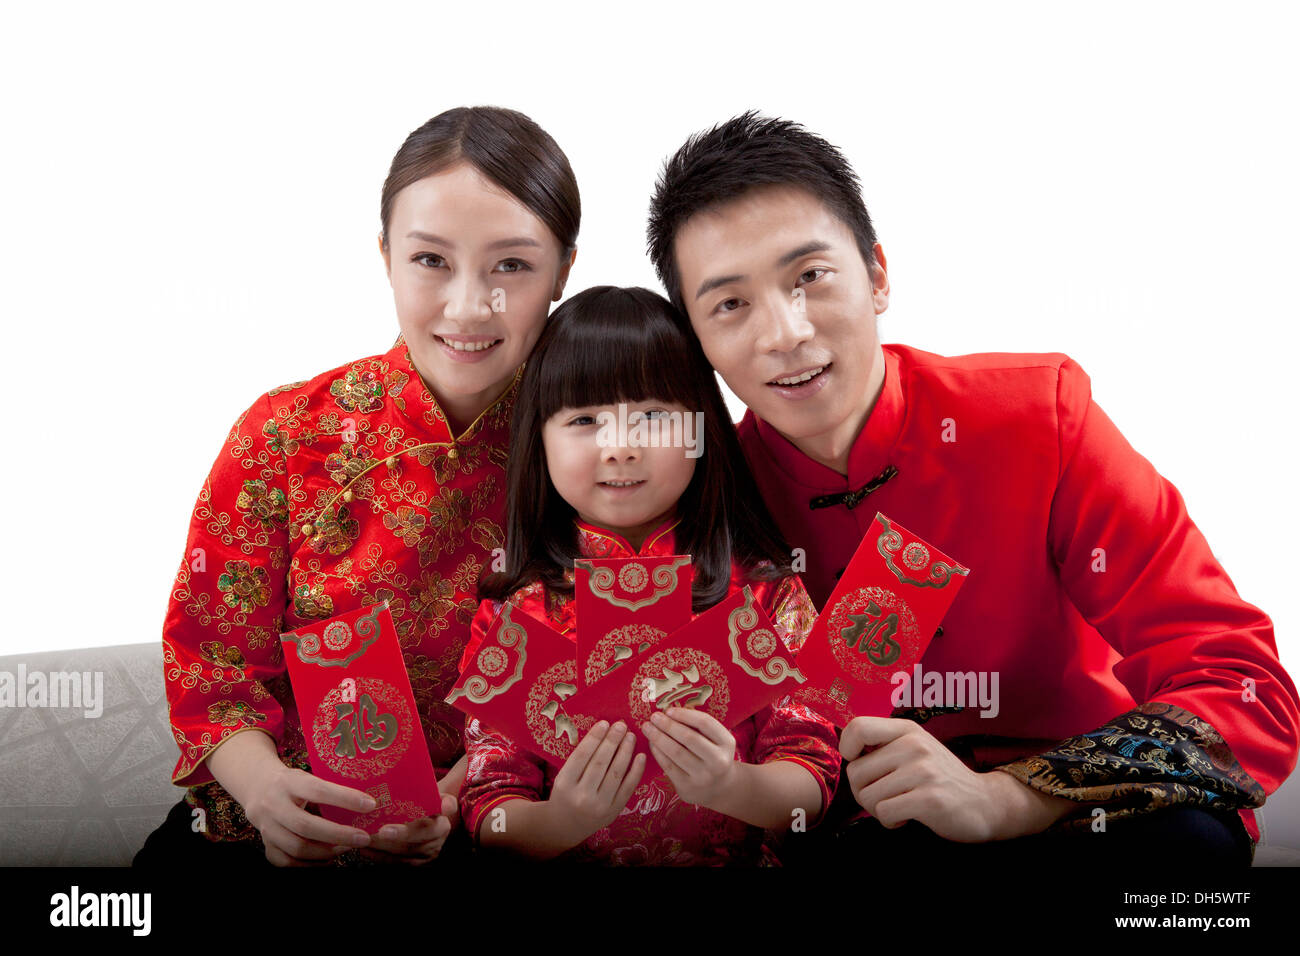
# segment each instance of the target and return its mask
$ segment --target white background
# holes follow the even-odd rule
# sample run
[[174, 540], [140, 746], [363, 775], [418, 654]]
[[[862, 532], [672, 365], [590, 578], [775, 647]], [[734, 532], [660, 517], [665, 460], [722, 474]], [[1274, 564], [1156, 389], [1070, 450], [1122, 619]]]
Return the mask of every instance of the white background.
[[434, 3], [339, 8], [310, 4], [9, 7], [0, 52], [4, 110], [0, 186], [3, 190], [4, 442], [4, 610], [0, 654], [157, 640], [195, 497], [235, 417], [265, 390], [389, 348], [398, 329], [376, 242], [380, 188], [393, 152], [412, 128], [452, 105], [499, 104], [526, 111], [562, 144], [579, 178], [585, 211], [570, 292], [597, 284], [658, 286], [643, 249], [646, 205], [660, 162], [690, 133], [750, 108], [797, 120], [842, 148], [858, 171], [889, 262], [893, 293], [881, 337], [949, 355], [975, 351], [1066, 351], [1092, 375], [1094, 396], [1134, 445], [1174, 482], [1243, 596], [1273, 615], [1284, 662], [1298, 675], [1294, 393], [1300, 208], [1295, 15], [1288, 6], [1176, 4], [655, 4], [644, 7]]

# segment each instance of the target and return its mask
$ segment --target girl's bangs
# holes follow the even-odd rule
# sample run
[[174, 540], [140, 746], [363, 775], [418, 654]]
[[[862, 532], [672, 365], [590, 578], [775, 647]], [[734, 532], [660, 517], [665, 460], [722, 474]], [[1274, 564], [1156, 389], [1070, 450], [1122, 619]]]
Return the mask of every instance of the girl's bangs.
[[556, 327], [530, 361], [539, 363], [538, 399], [542, 422], [563, 409], [630, 403], [652, 399], [681, 404], [691, 411], [702, 410], [704, 399], [697, 382], [699, 360], [682, 331], [657, 309], [648, 309], [624, 295], [607, 295], [597, 304], [551, 317]]

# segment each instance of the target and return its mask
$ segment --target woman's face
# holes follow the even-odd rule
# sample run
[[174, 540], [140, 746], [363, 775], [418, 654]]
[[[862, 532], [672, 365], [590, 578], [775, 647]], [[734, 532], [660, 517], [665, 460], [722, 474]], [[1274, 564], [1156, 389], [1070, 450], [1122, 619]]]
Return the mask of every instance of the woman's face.
[[552, 302], [560, 299], [575, 254], [563, 256], [558, 239], [528, 208], [465, 162], [407, 186], [397, 195], [390, 218], [388, 250], [381, 249], [394, 295], [398, 321], [414, 365], [450, 421], [454, 436], [466, 428], [506, 388], [518, 367], [526, 360], [541, 332]]

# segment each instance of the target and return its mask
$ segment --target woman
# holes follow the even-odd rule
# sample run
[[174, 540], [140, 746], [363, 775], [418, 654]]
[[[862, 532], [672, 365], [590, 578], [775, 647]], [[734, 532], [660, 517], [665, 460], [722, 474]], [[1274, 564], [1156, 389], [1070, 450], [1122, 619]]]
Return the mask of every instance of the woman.
[[[420, 863], [435, 858], [456, 821], [455, 798], [464, 776], [461, 714], [442, 702], [455, 680], [474, 611], [477, 579], [502, 541], [507, 435], [520, 370], [546, 322], [550, 302], [560, 299], [575, 257], [581, 203], [568, 160], [552, 139], [523, 113], [477, 106], [446, 111], [410, 134], [393, 161], [382, 191], [380, 249], [394, 294], [400, 336], [391, 350], [263, 394], [236, 422], [198, 499], [163, 628], [164, 670], [174, 734], [182, 752], [172, 780], [190, 790], [137, 857], [136, 865], [164, 865], [201, 854], [212, 862], [266, 859], [276, 865], [329, 863], [355, 847], [368, 859]], [[367, 794], [313, 777], [280, 646], [280, 633], [385, 600], [389, 602], [443, 798], [443, 816], [382, 829], [376, 837], [307, 812], [307, 802], [363, 810], [374, 806]]]

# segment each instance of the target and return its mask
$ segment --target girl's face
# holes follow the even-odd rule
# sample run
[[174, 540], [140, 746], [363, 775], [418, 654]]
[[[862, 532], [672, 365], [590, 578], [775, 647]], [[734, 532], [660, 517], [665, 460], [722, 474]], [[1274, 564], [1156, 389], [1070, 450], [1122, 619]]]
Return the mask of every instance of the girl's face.
[[[666, 413], [678, 412], [686, 422], [689, 411], [680, 404], [649, 400], [624, 405], [626, 428], [619, 429], [619, 405], [565, 408], [549, 418], [543, 427], [543, 441], [549, 474], [556, 489], [584, 521], [619, 534], [639, 549], [647, 534], [674, 514], [677, 502], [693, 478], [696, 461], [679, 442], [674, 448], [672, 437], [683, 433], [668, 426], [671, 420]], [[657, 426], [659, 446], [640, 444], [638, 421], [643, 420], [646, 435], [653, 437]]]
[[453, 435], [459, 434], [502, 392], [531, 351], [542, 330], [552, 301], [560, 299], [575, 253], [563, 257], [559, 241], [530, 210], [467, 163], [460, 164], [407, 186], [396, 197], [389, 224], [389, 249], [381, 249], [393, 291], [399, 325], [417, 370], [451, 422]]

